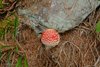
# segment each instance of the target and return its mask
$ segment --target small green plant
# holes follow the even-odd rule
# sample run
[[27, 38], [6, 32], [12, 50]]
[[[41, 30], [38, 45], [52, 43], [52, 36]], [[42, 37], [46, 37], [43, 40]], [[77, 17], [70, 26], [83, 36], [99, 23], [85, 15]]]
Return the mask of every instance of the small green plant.
[[3, 7], [2, 0], [0, 0], [0, 9], [4, 8]]
[[5, 34], [9, 33], [13, 34], [12, 33], [14, 26], [14, 20], [10, 17], [0, 20], [0, 40], [4, 39]]
[[24, 67], [28, 67], [28, 62], [26, 56], [24, 58]]
[[1, 40], [4, 39], [5, 34], [10, 33], [15, 39], [18, 32], [19, 21], [18, 17], [13, 14], [14, 15], [10, 15], [12, 16], [1, 20], [0, 21], [0, 38]]
[[[19, 56], [18, 61], [17, 59], [16, 67], [28, 67], [28, 63], [26, 57], [25, 55], [25, 57]], [[25, 63], [22, 63], [23, 62]]]
[[16, 66], [17, 67], [22, 67], [22, 57], [21, 55], [18, 59]]
[[14, 25], [14, 37], [16, 37], [18, 31], [18, 27], [19, 23], [18, 18], [19, 17], [15, 16]]
[[96, 32], [100, 32], [100, 21], [98, 21], [96, 25]]
[[[4, 60], [7, 62], [7, 67], [12, 67], [13, 63], [12, 65], [12, 57], [16, 57], [14, 55], [18, 56], [18, 57], [15, 67], [28, 67], [28, 64], [27, 59], [25, 54], [21, 54], [19, 53], [20, 51], [18, 47], [19, 46], [2, 46], [4, 45], [0, 46], [0, 61], [1, 63], [3, 59]], [[5, 59], [2, 57], [7, 57]], [[5, 54], [5, 55], [4, 56], [4, 54]]]

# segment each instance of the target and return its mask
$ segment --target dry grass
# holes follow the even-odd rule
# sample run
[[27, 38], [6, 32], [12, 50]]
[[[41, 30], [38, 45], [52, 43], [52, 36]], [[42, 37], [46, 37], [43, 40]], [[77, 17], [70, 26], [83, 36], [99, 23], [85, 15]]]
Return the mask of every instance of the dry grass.
[[[61, 41], [58, 46], [55, 47], [47, 50], [43, 47], [41, 41], [40, 42], [40, 37], [37, 37], [34, 31], [35, 30], [30, 29], [29, 27], [25, 25], [20, 23], [19, 29], [19, 33], [16, 40], [13, 40], [11, 34], [6, 34], [6, 41], [0, 41], [0, 45], [4, 45], [6, 44], [12, 46], [18, 46], [20, 50], [19, 50], [18, 54], [10, 54], [12, 55], [11, 58], [12, 65], [14, 65], [16, 64], [19, 54], [23, 55], [23, 53], [25, 53], [28, 61], [29, 67], [100, 67], [100, 38], [97, 36], [100, 36], [100, 33], [96, 33], [95, 30], [95, 26], [97, 21], [100, 20], [100, 8], [99, 8], [86, 18], [81, 25], [73, 29], [62, 34], [60, 34], [61, 36]], [[0, 67], [6, 67], [6, 58], [8, 56], [4, 56], [6, 55], [7, 52], [4, 52], [3, 57], [4, 55], [2, 62], [0, 62]], [[10, 50], [13, 51], [13, 49]], [[11, 66], [13, 67], [15, 66]]]
[[[22, 41], [23, 42], [19, 42], [24, 45], [23, 48], [25, 50], [27, 57], [29, 65], [29, 67], [99, 67], [100, 65], [100, 40], [96, 36], [100, 34], [95, 32], [95, 26], [98, 19], [99, 21], [100, 17], [100, 10], [97, 10], [95, 11], [89, 16], [85, 19], [83, 23], [79, 26], [69, 31], [64, 32], [66, 33], [61, 34], [61, 41], [58, 46], [55, 47], [51, 49], [47, 50], [43, 47], [41, 43], [39, 38], [37, 38], [35, 34], [34, 35], [33, 30], [29, 29], [26, 27], [21, 30], [22, 32], [20, 33], [24, 35], [20, 35], [21, 39], [18, 41]], [[22, 27], [24, 27], [23, 25]]]

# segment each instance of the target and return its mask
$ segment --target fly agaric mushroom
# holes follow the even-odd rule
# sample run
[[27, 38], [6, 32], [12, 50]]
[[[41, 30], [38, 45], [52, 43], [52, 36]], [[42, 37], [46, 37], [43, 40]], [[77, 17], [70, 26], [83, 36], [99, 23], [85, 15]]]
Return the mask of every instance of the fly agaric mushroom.
[[41, 38], [41, 42], [47, 47], [53, 47], [57, 45], [58, 45], [58, 44], [60, 41], [60, 36], [56, 30], [52, 29], [46, 29], [42, 34]]

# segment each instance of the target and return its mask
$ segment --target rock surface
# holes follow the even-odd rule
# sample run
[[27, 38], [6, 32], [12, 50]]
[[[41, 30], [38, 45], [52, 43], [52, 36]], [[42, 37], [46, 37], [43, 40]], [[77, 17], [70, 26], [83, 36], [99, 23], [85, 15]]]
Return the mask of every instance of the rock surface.
[[34, 29], [36, 33], [41, 33], [44, 29], [48, 28], [52, 28], [57, 30], [57, 31], [61, 33], [71, 29], [79, 25], [88, 15], [100, 5], [100, 1], [96, 0], [42, 0], [42, 1], [35, 4], [33, 4], [35, 3], [31, 4], [31, 6], [27, 8], [22, 8], [24, 9], [20, 8], [18, 10], [18, 14], [24, 17], [25, 20], [23, 22], [30, 26]]

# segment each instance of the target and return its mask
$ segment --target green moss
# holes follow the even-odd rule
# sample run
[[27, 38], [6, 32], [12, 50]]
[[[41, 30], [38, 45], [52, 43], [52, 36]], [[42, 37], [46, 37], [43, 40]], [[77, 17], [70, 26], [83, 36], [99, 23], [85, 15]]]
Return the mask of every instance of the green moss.
[[0, 21], [0, 40], [2, 36], [3, 37], [5, 34], [9, 33], [13, 34], [14, 28], [14, 18], [15, 20], [14, 16], [11, 16], [7, 18]]

